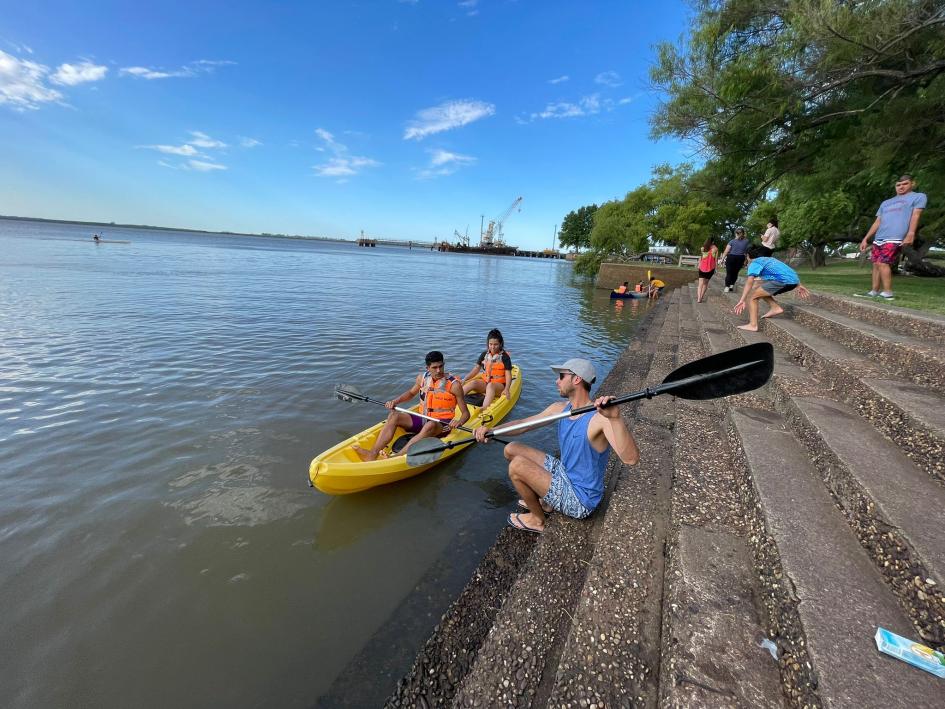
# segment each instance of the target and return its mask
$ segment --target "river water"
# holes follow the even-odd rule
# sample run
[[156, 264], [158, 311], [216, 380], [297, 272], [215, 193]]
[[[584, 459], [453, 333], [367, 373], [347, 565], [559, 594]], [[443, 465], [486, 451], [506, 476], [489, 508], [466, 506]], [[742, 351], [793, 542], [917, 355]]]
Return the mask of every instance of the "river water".
[[[299, 707], [345, 697], [345, 686], [360, 684], [374, 700], [386, 695], [505, 521], [516, 496], [507, 482], [499, 446], [479, 446], [411, 480], [347, 497], [328, 497], [308, 487], [307, 466], [313, 455], [384, 417], [380, 407], [340, 402], [331, 395], [337, 383], [351, 384], [382, 400], [406, 390], [430, 349], [442, 349], [451, 372], [468, 373], [491, 327], [499, 327], [523, 376], [523, 392], [512, 418], [536, 412], [555, 399], [551, 365], [577, 355], [595, 360], [601, 380], [627, 343], [646, 302], [615, 303], [573, 275], [571, 265], [561, 261], [488, 257], [311, 241], [105, 228], [104, 238], [132, 243], [90, 243], [91, 227], [0, 220], [0, 654], [0, 706]], [[552, 449], [552, 426], [522, 439]], [[393, 626], [398, 648], [376, 643]]]

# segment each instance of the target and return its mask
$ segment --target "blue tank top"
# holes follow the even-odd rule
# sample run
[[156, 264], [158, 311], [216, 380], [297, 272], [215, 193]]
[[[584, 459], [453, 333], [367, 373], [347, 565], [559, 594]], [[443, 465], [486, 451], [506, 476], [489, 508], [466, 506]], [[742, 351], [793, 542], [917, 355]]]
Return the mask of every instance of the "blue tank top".
[[[565, 417], [559, 421], [558, 438], [561, 454], [561, 461], [580, 501], [588, 510], [594, 510], [600, 502], [604, 492], [604, 473], [610, 454], [610, 445], [602, 452], [595, 451], [587, 437], [587, 433], [589, 422], [596, 412], [589, 412], [574, 420]], [[571, 407], [570, 402], [563, 411], [569, 411]]]

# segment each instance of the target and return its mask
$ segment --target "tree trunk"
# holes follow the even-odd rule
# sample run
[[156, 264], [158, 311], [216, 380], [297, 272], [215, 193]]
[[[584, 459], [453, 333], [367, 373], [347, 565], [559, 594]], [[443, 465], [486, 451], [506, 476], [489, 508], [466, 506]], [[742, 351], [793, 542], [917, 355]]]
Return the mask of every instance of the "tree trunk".
[[809, 253], [812, 269], [816, 269], [826, 264], [825, 244], [818, 244], [813, 246]]
[[924, 259], [932, 245], [932, 241], [921, 241], [917, 239], [914, 243], [903, 247], [901, 252], [903, 259], [902, 267], [917, 276], [932, 277], [940, 277], [945, 276], [945, 268], [932, 263]]

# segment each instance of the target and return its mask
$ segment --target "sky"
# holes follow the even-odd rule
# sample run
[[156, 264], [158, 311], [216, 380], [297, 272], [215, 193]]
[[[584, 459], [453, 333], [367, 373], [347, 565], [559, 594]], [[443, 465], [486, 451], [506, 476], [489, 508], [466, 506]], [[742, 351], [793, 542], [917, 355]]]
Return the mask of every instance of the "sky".
[[505, 241], [525, 249], [550, 248], [564, 214], [583, 205], [618, 198], [649, 179], [653, 165], [693, 159], [684, 145], [671, 139], [651, 140], [649, 120], [661, 97], [648, 80], [658, 41], [678, 42], [688, 27], [689, 6], [675, 0], [658, 3], [513, 0], [375, 0], [371, 1], [143, 3], [0, 0], [0, 214], [247, 232], [354, 238], [361, 233], [385, 239], [454, 240], [454, 229], [478, 241], [481, 222], [500, 217], [519, 196], [524, 199], [504, 224]]

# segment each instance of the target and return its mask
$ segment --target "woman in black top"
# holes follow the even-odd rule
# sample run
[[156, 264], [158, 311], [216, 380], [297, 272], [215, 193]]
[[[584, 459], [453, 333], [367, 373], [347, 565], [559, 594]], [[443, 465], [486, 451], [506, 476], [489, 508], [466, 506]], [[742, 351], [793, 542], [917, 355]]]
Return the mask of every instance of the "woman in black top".
[[744, 265], [747, 253], [750, 242], [747, 238], [745, 229], [739, 226], [735, 231], [735, 238], [727, 244], [721, 258], [725, 262], [726, 274], [724, 292], [731, 292], [737, 280], [739, 272]]
[[496, 396], [509, 396], [512, 379], [512, 365], [510, 357], [504, 348], [504, 340], [501, 333], [498, 329], [491, 329], [487, 336], [487, 350], [481, 354], [472, 370], [463, 379], [463, 393], [478, 392], [485, 394], [481, 410], [487, 409]]

